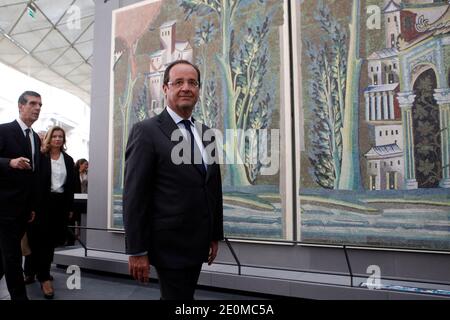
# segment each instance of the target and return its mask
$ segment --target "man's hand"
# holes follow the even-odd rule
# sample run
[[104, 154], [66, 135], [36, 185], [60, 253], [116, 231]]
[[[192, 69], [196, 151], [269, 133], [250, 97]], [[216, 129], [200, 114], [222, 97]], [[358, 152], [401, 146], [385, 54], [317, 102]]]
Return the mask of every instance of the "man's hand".
[[208, 265], [211, 265], [215, 258], [216, 258], [218, 250], [218, 241], [211, 241], [210, 246], [208, 261]]
[[9, 163], [10, 167], [14, 169], [25, 170], [31, 170], [30, 160], [28, 158], [22, 157], [18, 157], [20, 158], [12, 159], [11, 159]]
[[147, 255], [142, 255], [144, 256], [130, 256], [129, 259], [129, 272], [132, 277], [137, 280], [145, 283], [149, 281], [149, 271], [150, 267], [149, 260]]

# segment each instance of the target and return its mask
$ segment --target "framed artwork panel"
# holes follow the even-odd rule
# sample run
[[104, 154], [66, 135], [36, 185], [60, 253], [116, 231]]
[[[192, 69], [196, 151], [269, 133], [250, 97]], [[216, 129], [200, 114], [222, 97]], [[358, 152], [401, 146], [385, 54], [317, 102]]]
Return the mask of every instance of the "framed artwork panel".
[[450, 189], [449, 162], [450, 156], [449, 123], [450, 91], [449, 87], [450, 51], [450, 5], [447, 1], [368, 0], [336, 1], [330, 0], [318, 1], [296, 1], [292, 11], [293, 29], [294, 85], [296, 129], [297, 181], [297, 220], [298, 240], [304, 242], [437, 250], [450, 250]]
[[271, 0], [262, 1], [234, 0], [219, 1], [169, 0], [151, 0], [139, 2], [113, 11], [112, 27], [110, 121], [109, 161], [109, 228], [123, 229], [122, 214], [122, 198], [124, 167], [124, 154], [129, 131], [134, 123], [159, 114], [166, 106], [162, 89], [164, 69], [173, 60], [185, 59], [197, 65], [201, 72], [202, 84], [200, 98], [193, 115], [199, 121], [216, 130], [219, 137], [222, 166], [224, 197], [224, 229], [227, 237], [250, 239], [293, 239], [293, 205], [292, 142], [289, 29], [288, 2]]

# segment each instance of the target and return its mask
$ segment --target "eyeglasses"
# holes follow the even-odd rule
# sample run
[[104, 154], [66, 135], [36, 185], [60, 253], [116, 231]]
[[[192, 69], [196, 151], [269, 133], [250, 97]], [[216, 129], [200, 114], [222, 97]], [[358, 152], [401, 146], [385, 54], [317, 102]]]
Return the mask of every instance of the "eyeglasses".
[[187, 80], [180, 79], [173, 81], [169, 81], [168, 84], [176, 88], [180, 88], [183, 87], [184, 83], [187, 82], [188, 86], [188, 87], [195, 88], [199, 88], [200, 84], [198, 81], [194, 80]]

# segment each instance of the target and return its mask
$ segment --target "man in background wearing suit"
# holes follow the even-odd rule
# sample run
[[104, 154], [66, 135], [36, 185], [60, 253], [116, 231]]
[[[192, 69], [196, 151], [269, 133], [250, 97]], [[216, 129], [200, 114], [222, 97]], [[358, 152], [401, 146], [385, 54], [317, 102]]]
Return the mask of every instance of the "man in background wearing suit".
[[[125, 175], [123, 197], [123, 215], [130, 274], [139, 281], [147, 282], [149, 278], [149, 265], [155, 266], [160, 284], [161, 300], [192, 300], [203, 262], [211, 264], [217, 255], [218, 241], [223, 239], [223, 211], [220, 167], [218, 163], [211, 163], [204, 149], [215, 140], [204, 141], [201, 132], [205, 132], [208, 128], [192, 119], [192, 113], [199, 96], [200, 84], [200, 72], [197, 67], [185, 60], [179, 60], [170, 64], [165, 70], [163, 88], [168, 106], [161, 114], [134, 125], [130, 133], [125, 156]], [[189, 155], [188, 160], [179, 165], [172, 157], [172, 151], [178, 142], [171, 139], [173, 133], [180, 133]]]
[[25, 232], [27, 222], [34, 219], [34, 204], [36, 199], [34, 198], [36, 173], [39, 164], [40, 138], [31, 128], [32, 124], [38, 119], [42, 104], [40, 95], [32, 91], [26, 91], [18, 99], [19, 118], [13, 122], [0, 125], [0, 279], [5, 275], [8, 290], [12, 300], [28, 300], [25, 287], [22, 269], [21, 239]]

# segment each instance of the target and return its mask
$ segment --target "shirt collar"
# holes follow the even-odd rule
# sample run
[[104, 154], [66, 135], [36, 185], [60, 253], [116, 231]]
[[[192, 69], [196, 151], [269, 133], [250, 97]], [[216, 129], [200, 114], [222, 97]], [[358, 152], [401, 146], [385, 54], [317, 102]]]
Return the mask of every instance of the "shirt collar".
[[30, 129], [30, 132], [32, 132], [32, 128], [27, 126], [20, 118], [16, 118], [18, 119], [16, 120], [21, 128], [23, 132], [24, 130], [24, 133], [26, 129]]
[[[176, 124], [178, 124], [181, 122], [179, 121], [185, 120], [176, 113], [168, 106], [167, 105], [166, 109], [169, 114]], [[194, 120], [192, 117], [192, 116], [187, 119], [188, 120], [189, 120], [192, 125]]]

